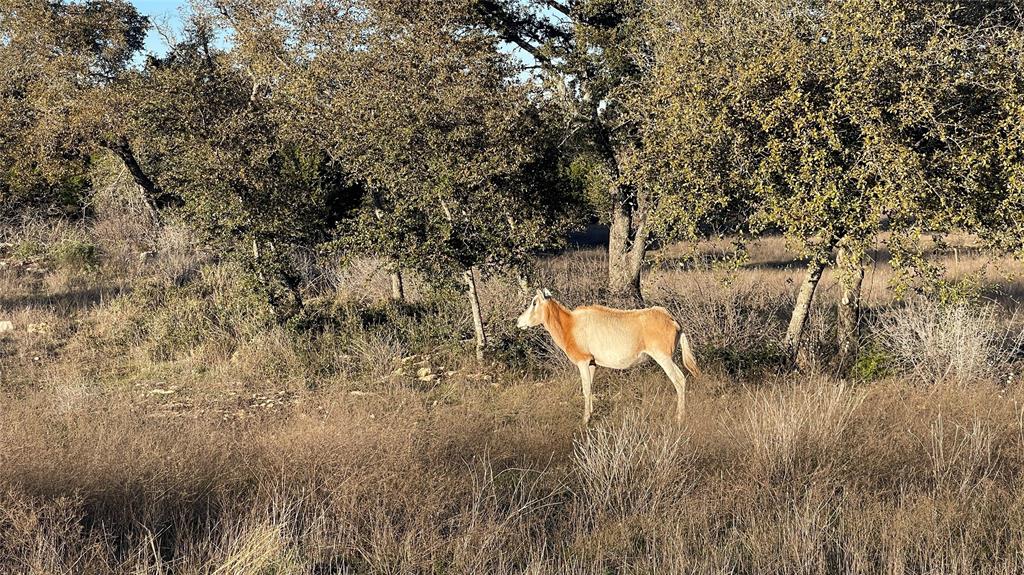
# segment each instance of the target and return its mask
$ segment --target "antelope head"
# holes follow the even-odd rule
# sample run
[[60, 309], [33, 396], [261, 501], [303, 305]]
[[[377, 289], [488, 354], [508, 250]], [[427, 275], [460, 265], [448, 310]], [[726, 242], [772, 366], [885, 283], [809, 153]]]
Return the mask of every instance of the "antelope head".
[[546, 289], [538, 289], [530, 304], [522, 314], [518, 317], [517, 326], [524, 330], [542, 324], [545, 316], [545, 308], [549, 303], [552, 296], [550, 291]]

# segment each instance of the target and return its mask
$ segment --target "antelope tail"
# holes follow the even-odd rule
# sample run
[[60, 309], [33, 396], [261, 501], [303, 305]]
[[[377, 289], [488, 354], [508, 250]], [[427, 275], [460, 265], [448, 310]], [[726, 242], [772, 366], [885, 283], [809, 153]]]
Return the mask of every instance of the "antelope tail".
[[684, 367], [695, 377], [699, 377], [701, 374], [694, 355], [689, 344], [687, 337], [681, 330], [679, 333], [679, 344], [682, 354], [682, 359]]

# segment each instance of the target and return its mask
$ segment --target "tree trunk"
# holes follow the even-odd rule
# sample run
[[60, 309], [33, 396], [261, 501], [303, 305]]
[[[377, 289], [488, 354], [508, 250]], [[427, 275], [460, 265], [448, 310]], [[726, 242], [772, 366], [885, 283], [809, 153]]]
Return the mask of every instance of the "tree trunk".
[[[391, 282], [391, 300], [400, 302], [405, 301], [404, 280], [402, 272], [397, 262], [391, 264], [390, 278]], [[377, 192], [371, 192], [370, 197], [374, 207], [374, 214], [379, 223], [384, 215], [383, 207], [383, 203]]]
[[646, 249], [647, 233], [644, 218], [638, 216], [637, 211], [618, 183], [611, 185], [612, 208], [608, 250], [608, 287], [610, 300], [627, 307], [637, 306], [643, 303], [641, 288], [641, 271]]
[[182, 206], [182, 201], [178, 198], [164, 193], [149, 176], [145, 173], [128, 144], [122, 141], [116, 142], [106, 142], [104, 146], [121, 159], [135, 182], [143, 191], [143, 196], [149, 208], [159, 223], [159, 211], [168, 207]]
[[390, 277], [391, 281], [391, 299], [395, 301], [404, 302], [405, 300], [404, 280], [402, 272], [400, 268], [396, 267], [391, 271]]
[[785, 338], [784, 343], [789, 360], [794, 363], [797, 361], [800, 346], [815, 291], [822, 275], [825, 265], [817, 260], [812, 260], [807, 266], [804, 280], [799, 290], [796, 303], [793, 310]]
[[253, 268], [257, 278], [261, 283], [266, 284], [266, 279], [260, 267], [261, 253], [258, 240], [254, 238], [251, 243], [252, 245], [252, 254]]
[[251, 263], [251, 270], [261, 286], [268, 302], [280, 320], [287, 320], [297, 315], [302, 309], [304, 305], [300, 288], [300, 278], [290, 272], [284, 264], [273, 241], [260, 240], [254, 237], [251, 241], [252, 258]]
[[860, 342], [859, 333], [859, 326], [861, 307], [861, 292], [864, 276], [864, 269], [861, 261], [852, 255], [848, 248], [840, 248], [837, 253], [836, 266], [839, 273], [841, 296], [837, 306], [837, 333], [839, 349], [838, 356], [839, 365], [845, 368], [849, 361], [856, 357]]
[[479, 362], [484, 360], [484, 351], [487, 345], [487, 341], [485, 332], [477, 290], [477, 286], [475, 276], [476, 272], [476, 268], [471, 268], [464, 273], [464, 278], [467, 285], [467, 292], [471, 307], [476, 339], [476, 356]]

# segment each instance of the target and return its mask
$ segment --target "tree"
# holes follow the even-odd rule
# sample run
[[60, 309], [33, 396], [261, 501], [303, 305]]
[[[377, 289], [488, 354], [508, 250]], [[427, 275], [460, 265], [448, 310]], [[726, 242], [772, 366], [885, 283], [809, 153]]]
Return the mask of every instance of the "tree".
[[557, 185], [559, 164], [553, 134], [546, 128], [544, 99], [529, 86], [515, 82], [519, 69], [515, 61], [498, 48], [498, 38], [485, 30], [465, 27], [466, 4], [439, 1], [416, 3], [377, 1], [360, 4], [356, 11], [321, 4], [322, 10], [307, 12], [287, 28], [295, 30], [295, 46], [309, 56], [284, 83], [280, 93], [298, 113], [299, 120], [291, 124], [304, 139], [317, 141], [329, 156], [344, 164], [366, 193], [358, 214], [341, 223], [341, 244], [351, 250], [380, 257], [398, 267], [416, 269], [438, 282], [464, 281], [473, 312], [480, 355], [486, 341], [475, 293], [477, 271], [524, 268], [533, 252], [557, 242], [572, 208]]
[[1024, 16], [1019, 6], [1009, 3], [984, 2], [961, 8], [960, 19], [978, 32], [972, 42], [973, 65], [961, 71], [961, 83], [972, 99], [973, 122], [950, 126], [950, 131], [958, 141], [957, 154], [948, 160], [947, 172], [957, 176], [958, 194], [945, 202], [952, 226], [976, 232], [990, 249], [1024, 258]]
[[142, 170], [151, 174], [155, 186], [182, 200], [181, 216], [204, 240], [243, 265], [257, 292], [262, 293], [283, 320], [294, 316], [303, 305], [293, 258], [295, 249], [314, 249], [330, 239], [338, 221], [354, 208], [362, 192], [348, 182], [345, 170], [310, 142], [290, 139], [280, 120], [287, 117], [271, 91], [262, 89], [261, 80], [246, 71], [244, 54], [211, 46], [213, 19], [199, 13], [188, 28], [185, 37], [162, 58], [149, 58], [145, 66], [131, 73], [115, 95], [124, 114], [119, 123], [127, 145], [135, 150]]
[[651, 236], [651, 221], [657, 205], [645, 180], [634, 177], [632, 170], [641, 145], [632, 102], [646, 70], [648, 52], [643, 33], [645, 2], [638, 0], [481, 0], [472, 4], [476, 16], [470, 22], [490, 28], [503, 39], [529, 55], [548, 89], [559, 101], [563, 114], [561, 123], [573, 148], [577, 166], [586, 166], [595, 173], [589, 179], [599, 181], [605, 192], [599, 204], [607, 210], [609, 226], [608, 265], [608, 288], [611, 299], [627, 304], [642, 302], [640, 283], [642, 267]]
[[651, 132], [667, 164], [676, 166], [684, 185], [700, 187], [704, 173], [727, 198], [748, 189], [752, 231], [781, 230], [808, 262], [784, 343], [795, 357], [818, 282], [826, 266], [836, 264], [842, 290], [838, 315], [840, 354], [849, 357], [856, 349], [863, 255], [873, 239], [888, 225], [897, 266], [924, 230], [944, 231], [960, 225], [972, 230], [1007, 228], [965, 219], [965, 205], [986, 206], [970, 213], [978, 215], [1003, 202], [1006, 186], [983, 191], [981, 181], [991, 181], [992, 170], [977, 167], [977, 150], [1000, 148], [1005, 140], [996, 126], [1008, 127], [998, 94], [1008, 79], [1005, 45], [1015, 25], [1011, 11], [999, 3], [898, 2], [891, 0], [800, 2], [764, 0], [755, 3], [724, 0], [712, 2], [660, 2], [655, 27], [655, 123], [664, 120], [665, 130]]
[[130, 163], [133, 154], [117, 140], [103, 137], [109, 117], [102, 94], [120, 81], [135, 54], [142, 48], [149, 21], [124, 0], [88, 0], [83, 2], [7, 0], [0, 9], [0, 66], [5, 72], [0, 78], [0, 198], [9, 209], [25, 203], [50, 203], [63, 197], [64, 202], [73, 201], [88, 188], [87, 169], [91, 154], [101, 147], [108, 148]]

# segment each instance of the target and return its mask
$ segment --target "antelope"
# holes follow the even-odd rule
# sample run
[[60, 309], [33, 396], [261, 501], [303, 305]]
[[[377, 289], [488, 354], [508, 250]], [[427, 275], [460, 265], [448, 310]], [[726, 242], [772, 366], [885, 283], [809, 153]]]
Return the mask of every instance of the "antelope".
[[686, 336], [665, 308], [659, 307], [630, 310], [620, 310], [598, 305], [586, 306], [570, 310], [553, 298], [547, 289], [538, 289], [530, 304], [517, 320], [517, 326], [524, 330], [543, 324], [555, 343], [577, 367], [581, 376], [584, 401], [583, 426], [589, 422], [593, 409], [592, 383], [597, 366], [621, 370], [634, 366], [646, 355], [653, 359], [665, 372], [674, 386], [677, 394], [676, 419], [681, 421], [685, 411], [686, 376], [674, 362], [673, 355], [677, 342], [681, 350], [682, 363], [693, 376], [699, 376], [700, 372]]

